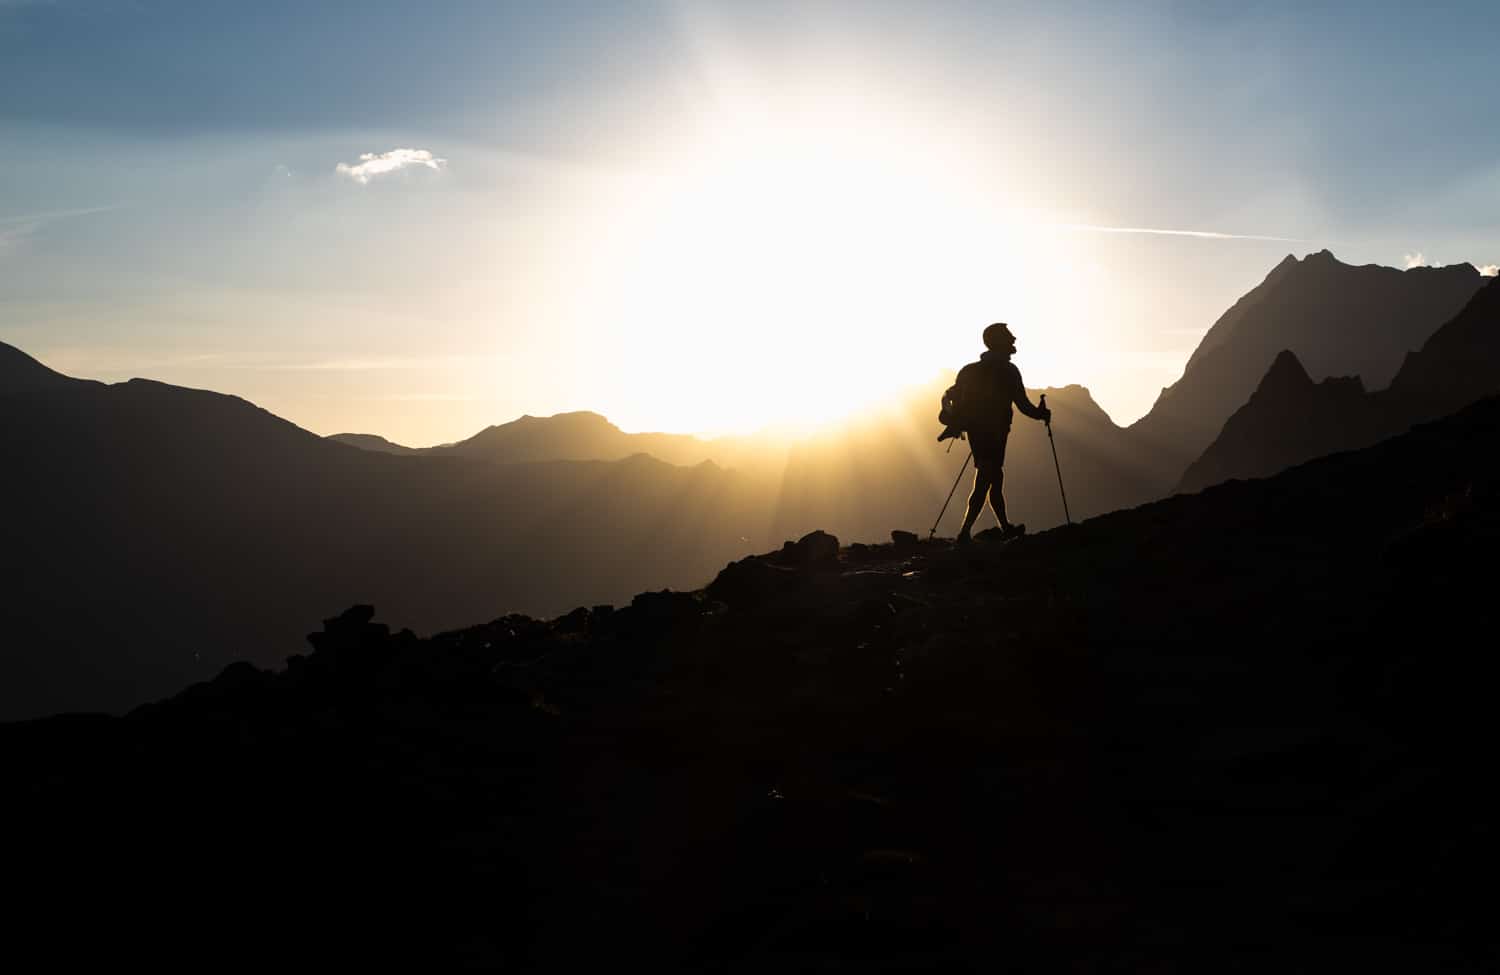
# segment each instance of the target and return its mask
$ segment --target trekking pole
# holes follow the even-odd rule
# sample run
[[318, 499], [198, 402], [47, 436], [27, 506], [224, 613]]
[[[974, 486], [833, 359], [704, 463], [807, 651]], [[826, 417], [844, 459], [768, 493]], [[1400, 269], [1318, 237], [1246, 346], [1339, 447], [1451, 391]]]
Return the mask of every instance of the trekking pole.
[[[1072, 524], [1062, 480], [1058, 459], [1049, 416], [1045, 423], [1054, 458], [1054, 463], [1056, 471], [1066, 519], [1068, 526]], [[1044, 410], [1046, 407], [1046, 397], [1043, 393], [1040, 397], [1040, 404]]]
[[929, 533], [929, 541], [933, 538], [940, 522], [961, 480], [969, 462], [973, 455], [972, 449], [960, 469], [958, 476], [932, 528]]

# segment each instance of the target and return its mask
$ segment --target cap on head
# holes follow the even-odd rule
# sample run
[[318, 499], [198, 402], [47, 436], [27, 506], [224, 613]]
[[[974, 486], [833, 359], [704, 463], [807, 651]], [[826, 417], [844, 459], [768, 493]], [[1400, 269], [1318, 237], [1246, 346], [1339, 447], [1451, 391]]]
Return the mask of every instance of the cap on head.
[[987, 349], [996, 350], [1003, 349], [1016, 339], [1006, 323], [995, 323], [988, 326], [983, 333], [983, 342]]

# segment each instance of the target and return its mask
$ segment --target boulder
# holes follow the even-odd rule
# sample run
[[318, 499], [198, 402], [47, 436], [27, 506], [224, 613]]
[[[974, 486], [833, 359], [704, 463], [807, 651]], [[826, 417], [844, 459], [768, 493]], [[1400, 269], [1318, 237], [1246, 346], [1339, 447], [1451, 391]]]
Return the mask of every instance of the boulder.
[[700, 617], [704, 611], [701, 599], [694, 593], [665, 590], [640, 593], [633, 598], [630, 608], [636, 621], [653, 626], [668, 626]]
[[763, 558], [751, 556], [727, 565], [706, 589], [706, 595], [711, 599], [720, 601], [733, 608], [754, 606], [770, 598], [790, 591], [796, 584], [795, 572], [777, 565]]
[[787, 541], [779, 554], [778, 559], [782, 564], [813, 568], [830, 567], [837, 563], [839, 544], [837, 537], [821, 530], [814, 530], [795, 542]]

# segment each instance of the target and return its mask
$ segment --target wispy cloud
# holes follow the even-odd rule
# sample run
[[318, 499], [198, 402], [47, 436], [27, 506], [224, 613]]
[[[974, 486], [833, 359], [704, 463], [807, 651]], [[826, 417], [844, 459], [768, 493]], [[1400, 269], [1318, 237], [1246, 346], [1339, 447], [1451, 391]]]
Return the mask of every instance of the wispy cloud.
[[338, 163], [334, 170], [340, 175], [345, 176], [362, 185], [368, 184], [373, 178], [397, 172], [408, 167], [417, 166], [439, 171], [447, 164], [448, 160], [434, 155], [429, 149], [397, 148], [384, 153], [364, 153], [357, 164]]
[[476, 396], [452, 393], [432, 392], [420, 392], [407, 394], [394, 394], [370, 397], [369, 398], [376, 401], [391, 402], [474, 402], [480, 399]]
[[122, 203], [104, 206], [48, 211], [30, 214], [0, 217], [0, 258], [18, 249], [25, 240], [46, 226], [60, 220], [119, 209]]
[[1127, 227], [1086, 224], [1060, 224], [1061, 229], [1103, 233], [1177, 236], [1206, 239], [1227, 240], [1247, 240], [1289, 242], [1306, 242], [1305, 239], [1280, 236], [1251, 234], [1242, 234], [1213, 231], [1141, 227]]
[[454, 356], [432, 357], [390, 357], [348, 358], [301, 362], [245, 365], [244, 368], [274, 371], [347, 372], [390, 371], [449, 368], [467, 363], [470, 359]]
[[32, 351], [38, 359], [50, 367], [67, 375], [109, 381], [141, 376], [215, 368], [226, 364], [225, 356], [220, 353], [183, 352], [159, 354], [119, 345], [75, 345], [49, 346], [44, 344]]

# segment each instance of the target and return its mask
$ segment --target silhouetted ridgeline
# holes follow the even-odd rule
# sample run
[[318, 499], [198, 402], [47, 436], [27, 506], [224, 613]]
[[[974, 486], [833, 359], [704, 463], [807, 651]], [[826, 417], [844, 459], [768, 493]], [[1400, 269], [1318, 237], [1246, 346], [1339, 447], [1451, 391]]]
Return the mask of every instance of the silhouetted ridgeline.
[[[457, 443], [417, 450], [358, 433], [322, 439], [237, 398], [145, 381], [109, 385], [66, 378], [0, 343], [0, 454], [15, 473], [0, 482], [0, 583], [16, 596], [0, 606], [0, 628], [15, 649], [0, 658], [0, 718], [126, 707], [167, 694], [241, 656], [265, 665], [329, 605], [375, 602], [390, 619], [425, 634], [510, 610], [546, 615], [577, 605], [620, 601], [642, 588], [692, 585], [729, 559], [820, 525], [850, 542], [877, 540], [896, 527], [926, 534], [964, 459], [965, 443], [946, 454], [934, 441], [936, 403], [946, 378], [842, 429], [789, 447], [768, 437], [713, 439], [621, 431], [596, 413], [521, 418]], [[1179, 380], [1141, 422], [1122, 430], [1080, 386], [1044, 390], [1054, 411], [1057, 451], [1075, 519], [1093, 516], [1231, 477], [1264, 475], [1327, 451], [1365, 445], [1500, 389], [1493, 328], [1494, 283], [1453, 317], [1483, 279], [1470, 266], [1406, 271], [1342, 265], [1325, 252], [1284, 262], [1213, 327]], [[1011, 516], [1037, 531], [1063, 521], [1051, 451], [1043, 426], [1018, 417], [1010, 443], [1005, 488]], [[1355, 381], [1311, 381], [1368, 368], [1387, 376], [1409, 354], [1391, 390], [1365, 396]], [[941, 532], [956, 529], [966, 485]]]
[[[12, 834], [10, 950], [64, 967], [137, 956], [168, 967], [232, 954], [237, 963], [577, 971], [642, 958], [656, 971], [923, 970], [978, 971], [1493, 971], [1497, 960], [1489, 894], [1500, 856], [1488, 801], [1494, 617], [1488, 566], [1500, 536], [1500, 398], [1370, 448], [1314, 461], [1266, 480], [1227, 484], [1010, 543], [845, 545], [822, 534], [728, 566], [702, 591], [653, 593], [545, 621], [511, 615], [423, 640], [373, 622], [369, 606], [327, 620], [308, 653], [274, 673], [245, 664], [126, 718], [58, 718], [0, 727]], [[120, 889], [149, 877], [150, 896]]]
[[596, 412], [579, 411], [546, 417], [524, 416], [511, 422], [488, 427], [464, 441], [425, 448], [409, 448], [370, 434], [336, 434], [329, 438], [363, 449], [402, 454], [422, 454], [463, 457], [482, 461], [517, 463], [564, 460], [619, 460], [643, 453], [670, 464], [690, 467], [710, 460], [724, 467], [739, 467], [776, 460], [783, 454], [762, 437], [723, 437], [707, 439], [689, 435], [654, 433], [627, 434]]

